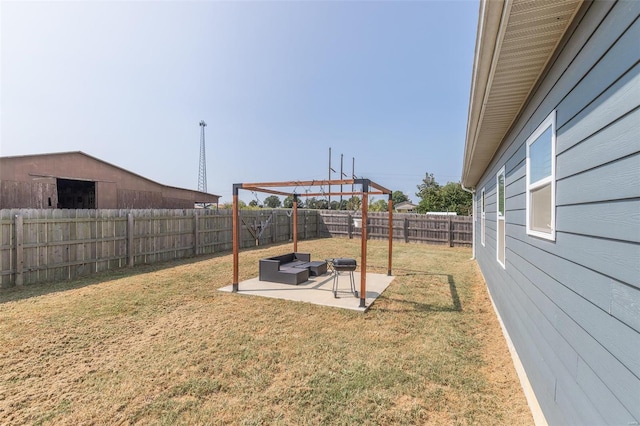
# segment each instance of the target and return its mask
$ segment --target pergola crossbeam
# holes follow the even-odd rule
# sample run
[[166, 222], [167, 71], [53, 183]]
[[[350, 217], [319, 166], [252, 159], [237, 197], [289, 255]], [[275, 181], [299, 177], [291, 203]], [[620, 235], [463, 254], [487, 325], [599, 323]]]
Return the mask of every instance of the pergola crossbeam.
[[[345, 195], [349, 195], [353, 196], [356, 195], [361, 195], [364, 193], [360, 192], [352, 192], [348, 191], [350, 192], [326, 192], [306, 193], [297, 194], [298, 196], [303, 197], [327, 196]], [[382, 195], [386, 193], [382, 192], [370, 192], [367, 194], [372, 195]], [[288, 195], [290, 194], [285, 194]]]
[[264, 188], [269, 187], [287, 187], [298, 186], [307, 187], [329, 185], [351, 184], [358, 183], [357, 180], [359, 179], [349, 179], [345, 180], [317, 180], [295, 181], [272, 182], [250, 183], [244, 183], [240, 184], [243, 190], [249, 187], [260, 187]]
[[[391, 190], [388, 189], [382, 186], [377, 184], [374, 182], [370, 182], [370, 185], [380, 191], [380, 193], [388, 194], [392, 194]], [[370, 194], [373, 192], [369, 192]]]
[[274, 195], [289, 196], [290, 194], [286, 192], [270, 189], [257, 187], [253, 186], [249, 186], [247, 187], [243, 186], [242, 190], [243, 189], [249, 190], [255, 192], [260, 192], [274, 194]]

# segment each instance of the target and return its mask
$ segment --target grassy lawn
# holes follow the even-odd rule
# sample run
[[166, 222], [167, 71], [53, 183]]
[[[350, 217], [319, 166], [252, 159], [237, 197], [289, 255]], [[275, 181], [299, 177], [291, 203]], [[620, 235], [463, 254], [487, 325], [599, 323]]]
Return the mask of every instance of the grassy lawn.
[[[403, 424], [533, 424], [477, 265], [470, 259], [471, 249], [394, 243], [394, 281], [366, 314], [303, 303], [225, 293], [216, 290], [232, 282], [232, 254], [135, 268], [76, 281], [0, 291], [0, 424]], [[298, 250], [312, 253], [313, 260], [328, 257], [359, 257], [360, 240], [323, 239], [299, 242]], [[258, 275], [258, 259], [290, 251], [293, 245], [279, 245], [240, 252], [241, 281]], [[368, 272], [386, 273], [386, 241], [369, 241]]]

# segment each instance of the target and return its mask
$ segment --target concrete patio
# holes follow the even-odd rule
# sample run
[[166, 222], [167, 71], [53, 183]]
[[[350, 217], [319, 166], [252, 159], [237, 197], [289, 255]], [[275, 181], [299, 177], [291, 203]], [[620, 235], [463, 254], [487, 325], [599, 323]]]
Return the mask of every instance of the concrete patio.
[[[360, 299], [355, 297], [350, 291], [349, 275], [344, 273], [339, 276], [337, 299], [332, 292], [333, 280], [333, 275], [328, 273], [321, 276], [313, 276], [307, 281], [298, 285], [285, 284], [263, 281], [255, 278], [240, 282], [238, 294], [282, 299], [303, 302], [364, 312], [368, 309], [396, 277], [383, 274], [367, 273], [366, 280], [367, 287], [365, 307], [359, 307]], [[360, 286], [360, 272], [353, 272], [357, 291]], [[225, 292], [232, 292], [232, 285], [218, 289]]]

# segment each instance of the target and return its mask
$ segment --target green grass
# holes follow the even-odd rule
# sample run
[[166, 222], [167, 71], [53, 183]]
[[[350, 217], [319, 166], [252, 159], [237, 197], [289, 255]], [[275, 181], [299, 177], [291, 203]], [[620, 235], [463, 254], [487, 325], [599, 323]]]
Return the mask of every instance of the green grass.
[[[0, 291], [0, 424], [152, 423], [157, 424], [527, 424], [533, 423], [480, 276], [468, 249], [396, 243], [394, 247], [394, 281], [366, 314], [302, 303], [225, 293], [216, 290], [232, 282], [231, 254], [131, 269], [77, 281]], [[314, 260], [338, 256], [359, 258], [360, 240], [325, 239], [300, 242], [298, 250], [311, 252]], [[258, 259], [292, 250], [289, 244], [243, 251], [240, 255], [241, 280], [257, 276]], [[386, 242], [369, 241], [368, 271], [386, 273]]]

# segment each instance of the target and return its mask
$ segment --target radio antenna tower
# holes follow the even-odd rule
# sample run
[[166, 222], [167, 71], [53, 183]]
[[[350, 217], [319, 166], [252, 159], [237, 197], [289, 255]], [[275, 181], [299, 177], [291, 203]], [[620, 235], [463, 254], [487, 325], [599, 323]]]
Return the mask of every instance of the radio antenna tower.
[[207, 186], [206, 165], [205, 142], [205, 126], [207, 125], [203, 119], [199, 124], [201, 128], [200, 148], [199, 161], [198, 187], [198, 191], [207, 193]]

